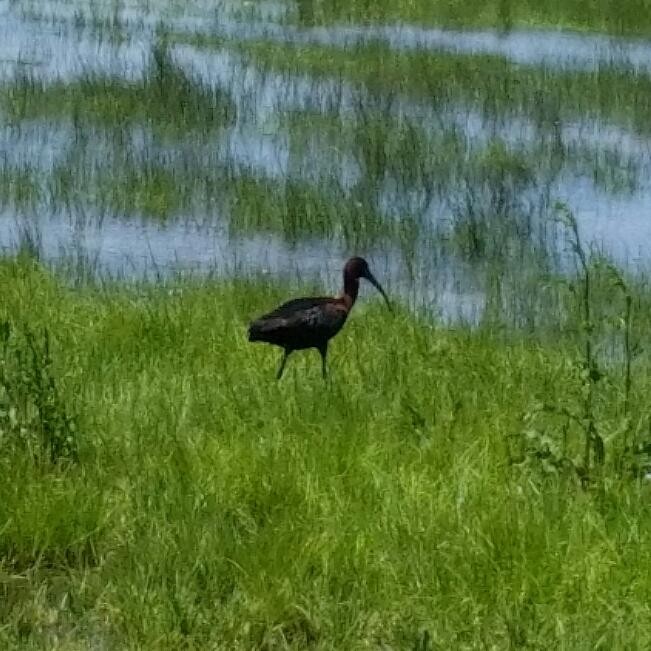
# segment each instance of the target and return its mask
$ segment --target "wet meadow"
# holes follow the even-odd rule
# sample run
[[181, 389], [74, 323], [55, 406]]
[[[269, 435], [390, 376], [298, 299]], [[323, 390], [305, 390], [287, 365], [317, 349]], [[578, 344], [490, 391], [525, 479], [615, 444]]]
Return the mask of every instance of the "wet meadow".
[[[581, 2], [397, 2], [278, 0], [235, 2], [0, 0], [0, 602], [0, 647], [10, 649], [406, 649], [648, 649], [650, 645], [651, 488], [651, 265], [651, 48], [648, 0]], [[247, 323], [289, 297], [339, 292], [343, 262], [362, 254], [393, 300], [392, 314], [368, 284], [329, 353], [330, 376], [323, 382], [316, 350], [292, 355], [281, 382], [273, 380], [281, 351], [247, 341]]]

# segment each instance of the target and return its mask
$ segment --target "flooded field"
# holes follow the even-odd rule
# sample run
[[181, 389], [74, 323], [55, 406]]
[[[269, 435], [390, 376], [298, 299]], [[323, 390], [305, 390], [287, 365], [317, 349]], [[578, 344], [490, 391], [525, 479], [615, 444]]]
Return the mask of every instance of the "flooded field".
[[[451, 31], [417, 25], [323, 25], [303, 21], [295, 5], [267, 1], [247, 4], [93, 3], [0, 2], [0, 109], [4, 115], [0, 132], [0, 243], [6, 251], [19, 247], [27, 232], [36, 237], [43, 258], [53, 261], [72, 256], [90, 262], [98, 273], [124, 277], [185, 272], [219, 274], [265, 273], [293, 277], [298, 269], [329, 284], [338, 284], [341, 260], [353, 252], [369, 256], [388, 277], [388, 286], [414, 304], [454, 320], [458, 308], [481, 297], [488, 268], [516, 280], [535, 263], [548, 272], [561, 264], [565, 244], [551, 221], [556, 201], [567, 203], [579, 222], [583, 238], [622, 265], [637, 271], [648, 265], [651, 139], [646, 116], [651, 102], [650, 45], [625, 37], [533, 31]], [[461, 293], [450, 303], [450, 278]], [[473, 312], [481, 315], [486, 298], [480, 298]]]

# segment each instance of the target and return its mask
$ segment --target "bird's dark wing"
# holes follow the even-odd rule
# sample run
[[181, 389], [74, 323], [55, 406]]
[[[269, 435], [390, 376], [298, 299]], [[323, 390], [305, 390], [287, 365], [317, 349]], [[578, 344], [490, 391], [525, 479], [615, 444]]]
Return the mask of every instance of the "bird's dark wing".
[[346, 320], [347, 312], [331, 298], [319, 298], [295, 299], [280, 306], [275, 310], [261, 317], [252, 323], [249, 329], [249, 337], [251, 341], [265, 341], [292, 348], [300, 348], [318, 345], [320, 342], [324, 342], [338, 332]]
[[272, 311], [259, 318], [264, 319], [279, 317], [286, 317], [293, 316], [296, 312], [323, 305], [333, 300], [328, 297], [309, 297], [307, 298], [301, 298], [293, 299], [282, 304]]

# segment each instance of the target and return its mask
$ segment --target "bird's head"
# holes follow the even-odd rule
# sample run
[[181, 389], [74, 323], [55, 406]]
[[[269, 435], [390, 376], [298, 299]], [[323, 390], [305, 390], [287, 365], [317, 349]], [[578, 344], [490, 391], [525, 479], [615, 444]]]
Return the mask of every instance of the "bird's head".
[[378, 290], [385, 300], [390, 311], [392, 309], [388, 297], [380, 284], [371, 272], [367, 261], [361, 257], [352, 257], [347, 262], [344, 268], [344, 279], [356, 280], [360, 278], [364, 278], [368, 281]]

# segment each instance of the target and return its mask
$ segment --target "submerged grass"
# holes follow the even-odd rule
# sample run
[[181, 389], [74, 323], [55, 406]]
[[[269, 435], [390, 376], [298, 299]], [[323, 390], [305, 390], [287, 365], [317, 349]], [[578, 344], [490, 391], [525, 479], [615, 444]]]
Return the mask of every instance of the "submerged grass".
[[239, 41], [200, 35], [177, 35], [173, 38], [202, 47], [227, 47], [250, 57], [257, 65], [287, 74], [306, 73], [319, 77], [340, 78], [362, 84], [373, 93], [379, 95], [401, 92], [441, 107], [460, 103], [494, 116], [524, 113], [539, 124], [550, 127], [559, 120], [601, 118], [645, 133], [649, 132], [648, 112], [651, 105], [651, 77], [634, 69], [606, 64], [591, 72], [561, 70], [517, 64], [497, 55], [464, 55], [426, 50], [398, 52], [385, 44], [373, 41], [344, 49], [336, 46], [300, 45], [270, 41]]
[[282, 235], [287, 241], [294, 242], [305, 237], [340, 237], [351, 245], [374, 242], [381, 238], [387, 240], [393, 235], [409, 232], [410, 228], [409, 220], [391, 222], [377, 212], [376, 208], [369, 196], [363, 196], [359, 199], [349, 196], [342, 187], [333, 182], [329, 189], [326, 184], [321, 184], [318, 189], [305, 182], [289, 180], [281, 183], [250, 175], [239, 175], [233, 179], [229, 201], [229, 224], [235, 232], [255, 233], [268, 232]]
[[160, 134], [170, 133], [177, 134], [198, 129], [206, 131], [234, 123], [236, 111], [233, 101], [224, 91], [210, 88], [191, 78], [172, 61], [164, 44], [159, 44], [152, 50], [150, 66], [142, 79], [135, 81], [89, 74], [78, 80], [70, 82], [63, 81], [45, 82], [26, 75], [18, 76], [11, 84], [2, 89], [0, 104], [10, 120], [18, 121], [39, 118], [70, 118], [75, 125], [94, 123], [104, 126], [147, 125]]
[[[29, 165], [4, 164], [0, 181], [0, 203], [20, 211], [34, 208], [41, 202], [57, 210], [83, 207], [85, 212], [157, 219], [162, 222], [191, 216], [203, 220], [218, 216], [228, 221], [234, 233], [273, 232], [292, 242], [311, 237], [337, 237], [355, 246], [384, 241], [413, 249], [413, 239], [437, 232], [442, 223], [457, 223], [477, 212], [509, 215], [531, 222], [533, 210], [540, 212], [557, 179], [577, 174], [612, 192], [635, 192], [640, 171], [635, 158], [615, 150], [577, 144], [566, 145], [552, 133], [542, 132], [533, 146], [526, 140], [510, 143], [499, 137], [487, 138], [489, 132], [500, 129], [499, 118], [485, 124], [486, 136], [470, 141], [460, 128], [446, 123], [430, 126], [417, 119], [394, 115], [360, 93], [353, 111], [316, 114], [310, 111], [291, 111], [280, 114], [264, 157], [253, 152], [253, 162], [246, 161], [251, 141], [267, 144], [263, 126], [242, 126], [215, 145], [210, 131], [191, 132], [172, 140], [147, 129], [116, 126], [90, 127], [61, 120], [57, 127], [68, 129], [67, 148], [51, 170], [40, 171]], [[244, 149], [232, 156], [230, 148], [238, 148], [238, 136], [245, 136]], [[274, 155], [279, 159], [276, 167], [270, 164]]]
[[10, 206], [19, 209], [25, 209], [32, 208], [37, 205], [41, 195], [41, 189], [37, 171], [30, 166], [24, 166], [21, 168], [5, 165], [0, 168], [0, 206], [5, 207]]
[[[613, 458], [621, 443], [616, 431], [623, 417], [618, 370], [613, 369], [595, 397], [594, 409], [602, 432], [611, 432], [603, 476], [585, 489], [549, 455], [550, 440], [571, 457], [581, 452], [575, 424], [557, 415], [531, 417], [540, 402], [571, 410], [582, 404], [583, 383], [571, 323], [552, 345], [514, 339], [507, 344], [486, 332], [446, 331], [400, 310], [393, 317], [379, 304], [369, 304], [366, 292], [331, 349], [331, 380], [322, 383], [317, 354], [296, 354], [280, 384], [272, 380], [279, 352], [245, 341], [246, 321], [292, 293], [280, 286], [246, 281], [131, 288], [109, 286], [72, 291], [29, 261], [7, 261], [0, 265], [1, 320], [50, 332], [51, 375], [56, 379], [61, 403], [76, 414], [78, 457], [75, 463], [51, 465], [10, 448], [5, 430], [0, 438], [0, 639], [5, 648], [91, 645], [112, 648], [424, 648], [531, 647], [643, 649], [651, 644], [648, 621], [651, 584], [642, 569], [650, 562], [649, 489], [633, 477], [618, 473]], [[640, 442], [648, 419], [649, 369], [633, 364], [629, 414]]]

